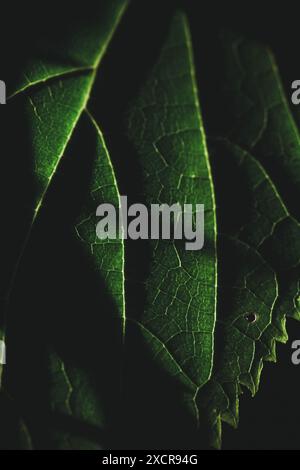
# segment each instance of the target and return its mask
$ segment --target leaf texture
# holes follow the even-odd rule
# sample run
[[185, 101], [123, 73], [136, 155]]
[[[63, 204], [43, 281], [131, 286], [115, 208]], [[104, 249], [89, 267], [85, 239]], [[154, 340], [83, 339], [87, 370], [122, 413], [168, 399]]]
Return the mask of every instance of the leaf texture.
[[135, 147], [142, 170], [143, 183], [145, 190], [144, 196], [146, 204], [195, 204], [201, 201], [205, 204], [206, 228], [205, 237], [206, 249], [200, 252], [186, 251], [182, 241], [155, 241], [151, 244], [150, 276], [145, 280], [147, 292], [144, 313], [133, 320], [138, 322], [155, 356], [164, 363], [166, 369], [173, 375], [181, 377], [195, 393], [210, 377], [213, 358], [217, 276], [216, 233], [214, 195], [206, 144], [196, 87], [194, 66], [187, 20], [181, 13], [173, 19], [169, 33], [157, 64], [144, 87], [134, 103], [128, 116], [128, 134]]
[[[66, 31], [61, 57], [53, 61], [50, 51], [57, 52], [57, 41], [41, 45], [40, 51], [32, 51], [32, 56], [22, 70], [17, 85], [10, 95], [9, 102], [11, 121], [8, 126], [17, 126], [20, 135], [25, 122], [27, 126], [24, 138], [24, 158], [26, 162], [25, 180], [21, 182], [22, 195], [21, 212], [15, 243], [10, 239], [5, 248], [8, 252], [7, 263], [3, 268], [7, 282], [2, 285], [2, 297], [4, 301], [4, 315], [1, 319], [1, 338], [5, 338], [7, 321], [12, 325], [12, 331], [16, 333], [21, 326], [20, 318], [8, 315], [8, 303], [22, 255], [29, 242], [36, 219], [53, 182], [57, 177], [58, 168], [63, 157], [68, 160], [68, 155], [76, 153], [73, 142], [87, 139], [95, 144], [86, 148], [86, 158], [92, 162], [92, 185], [86, 201], [82, 201], [82, 211], [77, 224], [73, 227], [74, 239], [78, 240], [78, 250], [82, 250], [83, 244], [93, 254], [97, 268], [101, 273], [118, 318], [124, 319], [123, 265], [124, 257], [122, 242], [103, 247], [91, 240], [87, 204], [101, 198], [114, 203], [119, 199], [113, 172], [101, 133], [93, 120], [85, 111], [99, 64], [127, 5], [126, 1], [102, 2], [92, 28], [88, 18], [82, 21], [82, 29], [74, 42], [74, 32]], [[48, 433], [48, 443], [58, 448], [100, 448], [99, 430], [103, 427], [105, 421], [103, 408], [90, 374], [81, 364], [76, 366], [57, 349], [51, 339], [46, 345], [44, 370], [49, 396], [48, 401], [36, 405], [44, 419], [43, 435]], [[18, 381], [22, 380], [22, 374], [11, 382], [14, 366], [18, 369], [22, 360], [16, 351], [11, 356], [11, 368], [8, 373], [8, 379], [4, 374], [4, 387], [12, 388], [15, 397], [26, 410], [25, 414], [30, 423], [30, 411], [34, 416], [37, 411], [30, 386], [19, 389]], [[60, 420], [70, 418], [72, 422], [85, 423], [87, 435], [83, 436], [83, 432], [60, 428], [48, 418], [50, 413], [61, 416]], [[7, 210], [9, 221], [18, 202], [13, 196]], [[14, 340], [7, 337], [8, 348], [14, 348]], [[14, 120], [17, 115], [23, 116], [20, 124]], [[45, 324], [50, 319], [45, 308]], [[30, 149], [27, 141], [30, 136]], [[34, 440], [38, 439], [35, 431]]]
[[[98, 240], [96, 233], [96, 209], [102, 203], [109, 203], [120, 209], [121, 184], [118, 166], [120, 158], [108, 144], [110, 137], [87, 109], [93, 92], [93, 108], [101, 107], [101, 94], [95, 82], [99, 65], [126, 8], [127, 0], [101, 1], [93, 15], [81, 16], [78, 29], [66, 28], [54, 35], [45, 33], [17, 76], [12, 80], [8, 105], [8, 129], [14, 129], [19, 141], [10, 143], [12, 157], [4, 173], [14, 182], [4, 216], [8, 227], [2, 245], [7, 253], [1, 295], [5, 313], [1, 319], [0, 338], [5, 338], [8, 319], [7, 345], [13, 352], [3, 382], [21, 410], [14, 419], [18, 428], [20, 445], [27, 448], [90, 449], [110, 448], [125, 439], [126, 381], [130, 378], [129, 342], [136, 341], [134, 353], [141, 360], [144, 347], [155, 371], [163, 371], [163, 376], [171, 379], [177, 406], [185, 409], [197, 431], [205, 430], [213, 447], [222, 447], [222, 420], [237, 428], [239, 417], [239, 400], [244, 388], [257, 393], [264, 361], [276, 361], [276, 342], [287, 342], [286, 317], [300, 319], [299, 300], [299, 208], [295, 196], [299, 191], [299, 131], [289, 108], [272, 53], [264, 46], [228, 32], [222, 34], [213, 57], [205, 58], [196, 76], [192, 41], [187, 18], [180, 10], [173, 16], [159, 53], [142, 83], [125, 106], [125, 131], [132, 153], [131, 159], [139, 177], [140, 199], [128, 202], [151, 204], [194, 204], [205, 204], [204, 248], [198, 251], [187, 251], [184, 240], [140, 240], [132, 242], [119, 236], [116, 240]], [[37, 248], [29, 246], [29, 254], [38, 253], [36, 261], [25, 260], [24, 292], [17, 286], [14, 306], [6, 312], [21, 260], [36, 227]], [[209, 87], [202, 78], [202, 72], [209, 73], [210, 61], [217, 61], [220, 81], [217, 87]], [[34, 273], [36, 287], [26, 284], [26, 263]], [[36, 313], [22, 316], [22, 300], [28, 298], [27, 309]], [[28, 366], [24, 370], [22, 350], [29, 349]], [[47, 233], [52, 224], [60, 229], [59, 234]], [[154, 387], [163, 393], [163, 385], [158, 379]], [[48, 272], [48, 286], [39, 272]], [[210, 108], [223, 111], [211, 117]], [[137, 376], [137, 396], [142, 389]], [[22, 176], [15, 175], [16, 161]], [[200, 107], [198, 92], [205, 97]], [[20, 220], [15, 220], [16, 209], [21, 213]], [[58, 292], [54, 301], [49, 290]]]

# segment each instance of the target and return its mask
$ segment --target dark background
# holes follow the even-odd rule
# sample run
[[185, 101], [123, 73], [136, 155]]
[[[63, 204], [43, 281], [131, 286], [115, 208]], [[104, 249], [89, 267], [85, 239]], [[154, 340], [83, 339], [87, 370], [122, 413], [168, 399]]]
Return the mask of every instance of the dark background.
[[[94, 94], [102, 107], [96, 106], [92, 96], [91, 108], [104, 132], [120, 182], [121, 193], [138, 200], [139, 180], [128, 144], [122, 136], [123, 115], [127, 105], [146, 76], [156, 58], [173, 11], [179, 6], [187, 12], [191, 26], [204, 124], [209, 103], [204, 102], [207, 88], [217, 86], [218, 64], [215, 64], [215, 74], [201, 75], [204, 53], [210, 55], [214, 54], [214, 37], [220, 29], [228, 28], [270, 45], [278, 62], [280, 72], [288, 94], [291, 81], [300, 78], [299, 38], [300, 34], [300, 6], [286, 2], [257, 2], [169, 1], [154, 1], [140, 0], [132, 3], [115, 36], [101, 67]], [[300, 368], [291, 363], [291, 342], [295, 339], [300, 339], [300, 324], [290, 320], [287, 325], [290, 339], [286, 345], [278, 345], [278, 364], [265, 364], [262, 375], [260, 390], [253, 400], [246, 391], [240, 402], [240, 422], [238, 430], [233, 430], [224, 424], [223, 449], [300, 449], [300, 424]], [[75, 5], [69, 3], [29, 4], [24, 5], [12, 1], [3, 11], [1, 4], [1, 39], [0, 78], [9, 82], [18, 74], [22, 61], [38, 39], [39, 34], [52, 33], [67, 24], [69, 28], [75, 27], [84, 8], [93, 8], [93, 2]], [[129, 430], [128, 445], [152, 448], [196, 447], [197, 439], [194, 433], [186, 434], [187, 424], [172, 420], [174, 410], [168, 402], [167, 392], [162, 401], [161, 408], [162, 420], [171, 422], [156, 429], [156, 412], [146, 400], [159, 394], [154, 385], [144, 377], [144, 400], [136, 403], [136, 412], [129, 411], [125, 418], [131, 421], [133, 430]], [[45, 214], [41, 219], [26, 257], [23, 278], [19, 282], [18, 301], [26, 312], [33, 308], [27, 292], [36, 292], [38, 285], [41, 292], [34, 307], [38, 310], [38, 299], [43, 302], [43, 295], [48, 295], [45, 286], [50, 285], [61, 256], [69, 256], [69, 271], [64, 270], [60, 280], [65, 289], [71, 293], [74, 286], [68, 278], [75, 264], [70, 261], [73, 255], [72, 249], [66, 254], [62, 247], [59, 234], [48, 240], [52, 245], [46, 270], [38, 260], [41, 250], [40, 235], [45, 243], [48, 220]], [[63, 194], [62, 184], [58, 179], [48, 197], [49, 206], [48, 217], [60, 203], [59, 199]], [[52, 307], [66, 305], [69, 299], [51, 289], [50, 303]], [[66, 162], [80, 181], [81, 169]], [[33, 328], [41, 320], [35, 313], [29, 322]], [[43, 426], [43, 420], [33, 419], [36, 432]], [[2, 147], [1, 156], [10, 155], [9, 149]], [[139, 425], [147, 423], [147, 432], [142, 432]], [[209, 116], [222, 110], [209, 108]], [[137, 372], [142, 373], [141, 365], [136, 361]], [[25, 374], [16, 383], [29, 380]], [[37, 281], [44, 277], [44, 289]], [[40, 365], [30, 371], [33, 377]], [[143, 245], [139, 249], [143, 261]], [[23, 327], [28, 328], [28, 319], [24, 322]], [[21, 360], [15, 357], [16, 364]], [[86, 294], [91, 292], [87, 286]], [[69, 245], [66, 237], [65, 246]], [[124, 158], [117, 158], [122, 154]]]

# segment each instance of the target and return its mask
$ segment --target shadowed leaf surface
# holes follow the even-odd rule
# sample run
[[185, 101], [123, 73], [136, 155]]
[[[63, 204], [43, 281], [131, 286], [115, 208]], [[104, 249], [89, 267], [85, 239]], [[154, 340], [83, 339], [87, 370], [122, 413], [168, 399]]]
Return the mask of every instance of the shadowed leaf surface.
[[[214, 55], [204, 53], [196, 72], [192, 40], [186, 14], [180, 11], [170, 14], [149, 54], [140, 55], [152, 22], [138, 45], [129, 44], [115, 60], [123, 59], [108, 91], [96, 74], [111, 41], [111, 55], [121, 43], [113, 40], [128, 1], [101, 1], [95, 12], [75, 9], [69, 23], [63, 17], [38, 26], [17, 52], [17, 68], [10, 73], [7, 113], [0, 116], [8, 130], [3, 142], [9, 150], [1, 177], [14, 183], [2, 196], [10, 202], [4, 210], [3, 251], [6, 255], [1, 295], [4, 313], [0, 326], [1, 338], [6, 337], [9, 358], [2, 381], [12, 400], [1, 394], [1, 414], [4, 422], [10, 422], [9, 432], [1, 447], [70, 449], [145, 448], [150, 438], [155, 448], [221, 446], [222, 420], [237, 428], [239, 417], [239, 400], [244, 387], [256, 394], [264, 361], [276, 361], [276, 342], [287, 342], [286, 317], [299, 319], [299, 209], [296, 196], [299, 191], [299, 131], [285, 96], [274, 57], [267, 47], [229, 31], [210, 39], [215, 44]], [[120, 194], [129, 195], [128, 203], [161, 204], [193, 204], [193, 227], [195, 231], [196, 204], [204, 204], [205, 230], [202, 250], [186, 250], [186, 240], [171, 239], [137, 240], [100, 240], [96, 234], [96, 209], [102, 202], [120, 206]], [[206, 76], [213, 77], [213, 87], [204, 80]], [[134, 75], [133, 86], [125, 78]], [[218, 77], [212, 76], [217, 63]]]

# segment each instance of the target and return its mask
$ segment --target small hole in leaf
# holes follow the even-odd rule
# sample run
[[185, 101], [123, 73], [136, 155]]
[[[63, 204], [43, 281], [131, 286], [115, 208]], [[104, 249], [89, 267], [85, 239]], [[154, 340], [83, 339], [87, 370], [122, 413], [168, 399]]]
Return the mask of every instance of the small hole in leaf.
[[251, 324], [256, 322], [258, 317], [256, 313], [247, 313], [244, 318], [246, 319], [248, 323], [252, 323]]

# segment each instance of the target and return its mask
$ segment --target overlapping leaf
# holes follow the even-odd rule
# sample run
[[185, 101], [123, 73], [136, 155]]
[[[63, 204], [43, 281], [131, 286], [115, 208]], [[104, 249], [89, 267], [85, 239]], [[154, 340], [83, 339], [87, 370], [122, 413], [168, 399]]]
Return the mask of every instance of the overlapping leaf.
[[[285, 316], [299, 318], [299, 212], [294, 196], [299, 190], [299, 134], [288, 107], [272, 54], [263, 47], [230, 34], [222, 37], [219, 61], [223, 86], [213, 99], [218, 99], [223, 109], [222, 122], [204, 122], [218, 137], [209, 142], [209, 152], [200, 108], [189, 26], [185, 14], [177, 13], [173, 18], [159, 56], [146, 81], [136, 93], [126, 116], [126, 132], [135, 152], [134, 161], [140, 172], [143, 200], [135, 201], [147, 204], [205, 204], [205, 241], [202, 251], [188, 251], [180, 240], [151, 240], [146, 247], [147, 269], [142, 279], [133, 279], [136, 287], [144, 292], [142, 302], [135, 309], [129, 291], [125, 291], [126, 245], [123, 240], [98, 240], [95, 230], [95, 210], [101, 202], [120, 205], [118, 184], [113, 166], [118, 156], [110, 155], [99, 126], [89, 113], [85, 111], [99, 63], [127, 3], [120, 1], [104, 2], [91, 23], [83, 18], [76, 37], [71, 29], [64, 37], [64, 46], [57, 56], [57, 41], [44, 40], [28, 62], [11, 93], [10, 104], [11, 116], [20, 115], [28, 127], [24, 131], [26, 182], [15, 181], [19, 191], [26, 187], [22, 201], [22, 226], [12, 247], [23, 246], [57, 172], [62, 157], [70, 161], [78, 156], [79, 149], [85, 148], [89, 174], [72, 227], [76, 249], [82, 253], [96, 282], [100, 305], [96, 315], [102, 320], [91, 325], [61, 308], [56, 316], [64, 333], [71, 331], [64, 339], [69, 345], [69, 353], [62, 353], [55, 340], [55, 327], [50, 327], [54, 313], [44, 320], [50, 331], [46, 345], [46, 371], [47, 399], [41, 408], [49, 446], [57, 448], [101, 448], [99, 431], [118, 425], [110, 417], [119, 397], [120, 368], [128, 324], [135, 324], [153, 361], [182, 391], [182, 398], [199, 426], [208, 426], [212, 445], [221, 447], [221, 420], [236, 426], [238, 422], [238, 402], [243, 385], [253, 393], [257, 392], [263, 360], [276, 360], [275, 341], [286, 342]], [[12, 390], [28, 418], [35, 405], [34, 400], [13, 382]], [[10, 280], [15, 270], [15, 252], [13, 248], [6, 271]], [[79, 315], [87, 316], [88, 301]], [[3, 287], [3, 298], [7, 298], [8, 282]], [[85, 336], [84, 351], [80, 340]], [[101, 392], [109, 390], [104, 400]], [[7, 217], [14, 213], [10, 206]]]
[[[226, 118], [215, 126], [212, 122], [211, 131], [217, 133], [219, 139], [210, 145], [211, 155], [214, 171], [214, 179], [217, 190], [217, 199], [218, 229], [248, 244], [260, 253], [276, 273], [279, 291], [273, 310], [272, 321], [259, 337], [251, 365], [246, 373], [238, 374], [238, 383], [245, 385], [254, 395], [258, 389], [263, 360], [276, 361], [276, 341], [286, 342], [287, 336], [285, 325], [286, 315], [299, 320], [299, 227], [297, 208], [294, 205], [294, 195], [298, 190], [297, 182], [299, 174], [298, 168], [300, 156], [299, 134], [286, 100], [274, 59], [270, 51], [260, 44], [246, 40], [238, 36], [226, 33], [222, 35], [219, 46], [222, 67], [221, 68], [222, 85], [216, 94], [220, 106], [225, 110]], [[237, 412], [234, 419], [228, 419], [228, 414], [234, 406], [236, 410], [237, 397], [240, 392], [238, 385], [233, 393], [227, 395], [228, 403], [219, 407], [220, 417], [234, 425], [237, 424]], [[215, 444], [220, 445], [220, 423], [219, 428], [213, 438]], [[228, 177], [231, 183], [229, 188]]]
[[[153, 265], [146, 283], [148, 295], [145, 310], [141, 323], [146, 325], [146, 333], [157, 357], [166, 363], [166, 368], [178, 376], [183, 372], [194, 384], [190, 391], [197, 417], [204, 423], [205, 414], [213, 431], [213, 444], [220, 445], [220, 417], [234, 424], [238, 421], [237, 406], [240, 382], [248, 384], [258, 342], [271, 323], [274, 306], [277, 296], [277, 284], [275, 273], [255, 251], [257, 246], [246, 239], [219, 240], [218, 261], [219, 267], [217, 305], [216, 332], [210, 327], [214, 337], [215, 348], [205, 348], [206, 342], [201, 334], [196, 337], [197, 327], [202, 331], [203, 322], [207, 323], [208, 304], [204, 301], [207, 297], [203, 291], [207, 284], [212, 287], [213, 278], [205, 279], [210, 270], [208, 266], [213, 260], [210, 211], [211, 205], [205, 183], [208, 177], [201, 168], [201, 144], [195, 137], [197, 130], [203, 140], [205, 135], [201, 121], [193, 121], [193, 110], [189, 95], [194, 102], [194, 106], [198, 108], [192, 65], [184, 62], [184, 50], [188, 59], [191, 46], [189, 36], [183, 34], [186, 30], [185, 19], [179, 15], [174, 21], [169, 38], [151, 78], [141, 93], [128, 119], [130, 136], [134, 143], [143, 169], [146, 202], [184, 202], [189, 200], [194, 203], [201, 201], [206, 204], [206, 244], [201, 252], [189, 253], [173, 242], [161, 252], [160, 243], [154, 246]], [[192, 337], [178, 333], [185, 329], [178, 319], [178, 310], [183, 320], [190, 317], [193, 325], [192, 308], [194, 306], [196, 315]], [[209, 358], [213, 367], [203, 380]], [[255, 312], [255, 321], [252, 326], [248, 321], [249, 314]], [[175, 350], [177, 367], [171, 363]], [[183, 287], [184, 281], [189, 284], [187, 293]], [[204, 158], [209, 159], [205, 149]], [[199, 284], [194, 283], [195, 274]], [[205, 356], [203, 350], [211, 353]], [[199, 166], [193, 167], [195, 161]], [[214, 191], [212, 184], [209, 190]]]
[[[37, 48], [30, 51], [30, 55], [12, 86], [8, 103], [10, 120], [6, 125], [12, 132], [18, 130], [19, 141], [10, 145], [12, 154], [10, 158], [18, 164], [21, 175], [14, 177], [20, 201], [13, 192], [6, 214], [9, 227], [6, 243], [2, 245], [6, 252], [3, 268], [5, 281], [2, 285], [3, 313], [1, 320], [1, 338], [5, 337], [10, 296], [21, 258], [31, 234], [35, 221], [65, 153], [75, 151], [69, 145], [85, 138], [94, 143], [94, 147], [86, 147], [87, 160], [92, 161], [95, 183], [91, 190], [91, 198], [97, 197], [97, 178], [100, 172], [105, 200], [117, 201], [118, 194], [107, 152], [101, 134], [88, 117], [81, 117], [86, 107], [100, 62], [127, 5], [126, 0], [111, 2], [102, 1], [94, 16], [82, 17], [80, 23], [80, 31], [63, 29], [61, 38], [58, 33], [43, 37]], [[65, 361], [54, 347], [53, 340], [45, 344], [46, 356], [45, 369], [49, 398], [39, 411], [34, 410], [34, 399], [30, 396], [33, 392], [26, 392], [26, 386], [15, 386], [21, 376], [13, 384], [14, 397], [24, 406], [27, 419], [30, 413], [40, 413], [44, 420], [44, 430], [51, 440], [48, 444], [60, 448], [99, 448], [100, 442], [95, 442], [96, 438], [90, 439], [91, 430], [86, 437], [80, 432], [59, 429], [56, 424], [48, 421], [50, 409], [54, 414], [73, 417], [73, 421], [84, 422], [86, 426], [102, 429], [105, 419], [101, 401], [96, 393], [88, 372], [84, 368]], [[114, 300], [119, 316], [123, 317], [123, 257], [122, 246], [110, 244], [101, 255], [101, 248], [89, 241], [94, 256], [101, 256], [96, 268], [105, 276], [106, 287]], [[77, 233], [83, 241], [87, 236], [81, 219], [77, 228]], [[16, 332], [21, 319], [9, 318], [10, 323], [17, 322], [11, 329]], [[19, 222], [14, 220], [16, 206], [21, 212]], [[18, 362], [11, 353], [12, 369]], [[9, 163], [6, 170], [14, 172], [13, 163]], [[15, 343], [7, 337], [8, 350]], [[14, 151], [15, 146], [23, 151]], [[9, 369], [9, 376], [15, 374]]]
[[[59, 43], [52, 35], [39, 51], [30, 51], [32, 55], [20, 71], [14, 87], [10, 92], [9, 111], [7, 129], [18, 129], [18, 139], [17, 143], [22, 150], [22, 160], [18, 160], [20, 150], [15, 149], [16, 144], [10, 141], [12, 163], [7, 163], [7, 171], [13, 172], [13, 165], [18, 165], [22, 176], [15, 176], [15, 185], [19, 188], [22, 199], [17, 201], [13, 187], [10, 196], [11, 204], [7, 206], [6, 215], [9, 222], [9, 233], [5, 234], [6, 262], [3, 267], [4, 281], [2, 285], [1, 298], [6, 299], [10, 291], [20, 252], [26, 243], [27, 238], [50, 184], [80, 116], [86, 105], [95, 77], [96, 71], [126, 5], [126, 1], [115, 2], [103, 2], [96, 21], [85, 26], [75, 42], [73, 35], [61, 38]], [[60, 51], [61, 57], [60, 61], [52, 59], [54, 52], [62, 43], [64, 48]], [[16, 226], [13, 215], [17, 207], [21, 212], [21, 218]], [[1, 324], [1, 335], [3, 337], [5, 325]], [[12, 235], [16, 238], [11, 241]], [[48, 51], [47, 57], [44, 50]]]

